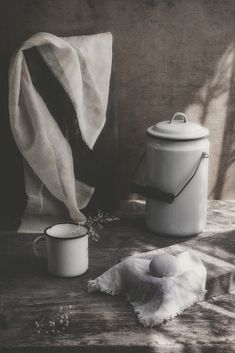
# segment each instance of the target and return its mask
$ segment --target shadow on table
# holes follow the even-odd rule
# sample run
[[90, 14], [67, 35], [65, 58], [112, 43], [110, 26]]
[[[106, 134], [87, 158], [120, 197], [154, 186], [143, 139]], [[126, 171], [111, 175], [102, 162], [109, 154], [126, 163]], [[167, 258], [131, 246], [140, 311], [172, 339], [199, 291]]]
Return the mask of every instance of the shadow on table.
[[[232, 353], [233, 349], [229, 346], [223, 346], [221, 351], [221, 346], [209, 345], [211, 346], [206, 345], [202, 346], [194, 345], [182, 345], [178, 346], [170, 345], [165, 346], [165, 347], [161, 345], [160, 347], [151, 347], [141, 346], [143, 347], [135, 346], [130, 347], [114, 346], [96, 346], [90, 347], [86, 346], [68, 347], [69, 346], [61, 347], [33, 347], [33, 352], [36, 353], [111, 353], [109, 352], [116, 353], [222, 353]], [[32, 347], [23, 347], [19, 348], [0, 349], [0, 353], [32, 353]]]

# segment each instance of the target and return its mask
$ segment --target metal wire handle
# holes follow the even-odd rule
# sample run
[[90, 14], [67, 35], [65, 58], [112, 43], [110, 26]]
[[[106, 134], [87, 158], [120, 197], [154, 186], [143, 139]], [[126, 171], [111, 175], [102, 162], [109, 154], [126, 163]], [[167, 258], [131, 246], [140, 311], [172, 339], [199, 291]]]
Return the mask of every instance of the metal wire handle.
[[[182, 193], [195, 176], [203, 159], [208, 158], [210, 158], [209, 157], [208, 153], [204, 152], [202, 152], [201, 156], [192, 175], [191, 176], [182, 188], [176, 193], [168, 193], [157, 188], [156, 187], [148, 186], [137, 184], [134, 182], [131, 183], [131, 192], [133, 193], [137, 193], [145, 197], [151, 198], [154, 199], [158, 199], [162, 201], [164, 201], [170, 204]], [[147, 152], [144, 152], [141, 157], [134, 171], [133, 175], [133, 179], [134, 177], [146, 153]]]

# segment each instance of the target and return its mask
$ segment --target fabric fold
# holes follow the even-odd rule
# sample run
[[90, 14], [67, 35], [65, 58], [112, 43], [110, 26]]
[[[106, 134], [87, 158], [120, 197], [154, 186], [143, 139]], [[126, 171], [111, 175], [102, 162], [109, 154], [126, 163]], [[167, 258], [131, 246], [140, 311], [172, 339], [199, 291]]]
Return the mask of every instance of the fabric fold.
[[113, 295], [122, 295], [131, 303], [140, 323], [147, 327], [152, 327], [172, 319], [195, 303], [203, 299], [206, 292], [205, 288], [206, 280], [206, 269], [199, 257], [192, 251], [187, 251], [175, 256], [177, 261], [178, 274], [167, 277], [156, 277], [152, 275], [149, 270], [149, 264], [152, 259], [141, 257], [131, 257], [124, 260], [110, 269], [94, 280], [88, 281], [88, 292], [98, 291]]
[[24, 51], [35, 46], [48, 67], [63, 87], [70, 99], [76, 112], [78, 123], [82, 138], [88, 147], [92, 149], [105, 123], [110, 81], [112, 58], [112, 33], [106, 33], [88, 36], [80, 36], [64, 38], [60, 38], [48, 33], [37, 33], [24, 42], [12, 59], [9, 71], [9, 111], [11, 128], [17, 146], [31, 169], [53, 196], [65, 205], [72, 220], [77, 221], [84, 219], [80, 209], [86, 207], [95, 189], [76, 179], [74, 172], [74, 163], [70, 146], [44, 101], [33, 85], [24, 55]]

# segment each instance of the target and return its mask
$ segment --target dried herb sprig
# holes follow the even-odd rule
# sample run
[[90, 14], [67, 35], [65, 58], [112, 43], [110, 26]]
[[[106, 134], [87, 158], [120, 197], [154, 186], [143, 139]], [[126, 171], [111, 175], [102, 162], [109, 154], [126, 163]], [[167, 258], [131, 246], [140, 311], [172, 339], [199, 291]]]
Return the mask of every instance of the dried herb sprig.
[[38, 334], [55, 336], [61, 333], [63, 333], [67, 331], [71, 324], [71, 305], [67, 306], [61, 306], [58, 311], [55, 312], [50, 315], [49, 314], [42, 317], [38, 320], [34, 322], [35, 330], [36, 333]]
[[81, 224], [86, 227], [88, 229], [88, 233], [90, 238], [95, 241], [98, 241], [99, 239], [99, 233], [104, 227], [106, 225], [109, 223], [120, 220], [121, 219], [115, 216], [111, 216], [106, 212], [98, 211], [98, 213], [94, 216], [88, 216], [86, 221]]

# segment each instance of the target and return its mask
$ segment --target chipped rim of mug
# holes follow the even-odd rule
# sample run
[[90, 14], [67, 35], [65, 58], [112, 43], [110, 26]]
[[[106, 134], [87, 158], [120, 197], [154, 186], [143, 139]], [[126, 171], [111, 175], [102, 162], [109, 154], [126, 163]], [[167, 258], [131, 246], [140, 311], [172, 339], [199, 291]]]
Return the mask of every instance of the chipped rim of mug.
[[[56, 223], [49, 226], [44, 230], [44, 234], [50, 238], [58, 240], [71, 240], [75, 239], [82, 238], [88, 235], [88, 228], [85, 226], [78, 223], [72, 222], [62, 222], [60, 223]], [[62, 224], [67, 225], [76, 225], [82, 228], [86, 229], [86, 233], [84, 234], [72, 237], [69, 237], [65, 238], [53, 236], [47, 233], [47, 231], [55, 226], [60, 225], [64, 225]]]

